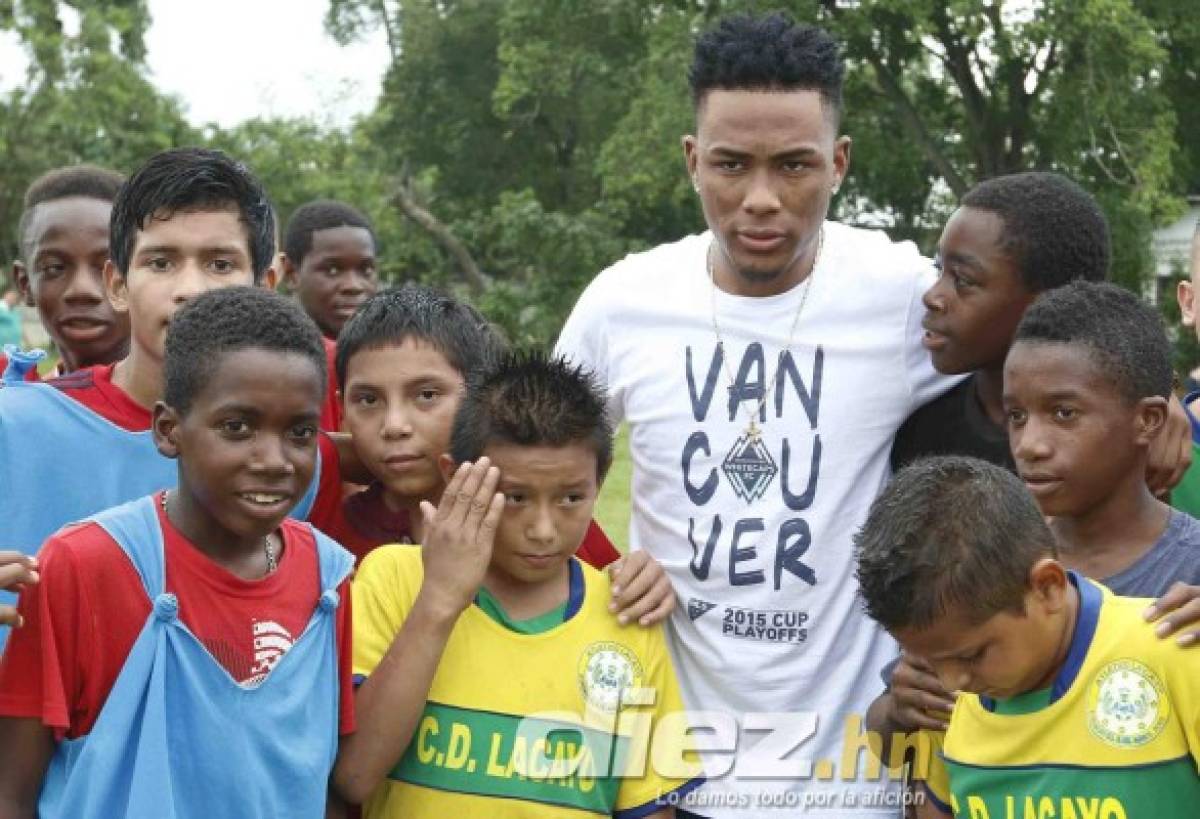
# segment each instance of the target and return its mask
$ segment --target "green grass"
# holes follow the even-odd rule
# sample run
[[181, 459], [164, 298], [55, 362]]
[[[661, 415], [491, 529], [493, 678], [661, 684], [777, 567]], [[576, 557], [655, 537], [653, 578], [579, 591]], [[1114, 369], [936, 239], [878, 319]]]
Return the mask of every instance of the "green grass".
[[623, 425], [619, 429], [614, 444], [613, 462], [596, 504], [594, 516], [614, 545], [623, 553], [627, 552], [629, 535], [631, 464], [629, 456], [629, 432], [627, 426]]

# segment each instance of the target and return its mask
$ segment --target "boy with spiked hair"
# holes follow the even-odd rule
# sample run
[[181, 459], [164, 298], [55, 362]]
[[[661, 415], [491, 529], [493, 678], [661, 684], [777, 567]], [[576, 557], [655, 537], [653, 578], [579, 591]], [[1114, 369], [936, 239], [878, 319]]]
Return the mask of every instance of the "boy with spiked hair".
[[23, 591], [19, 612], [26, 625], [16, 632], [0, 664], [0, 811], [7, 817], [146, 819], [154, 817], [252, 819], [324, 817], [327, 787], [339, 735], [354, 730], [350, 681], [348, 579], [354, 559], [335, 542], [286, 516], [303, 497], [317, 467], [318, 418], [325, 389], [325, 355], [319, 331], [296, 304], [258, 288], [234, 287], [200, 295], [174, 314], [165, 344], [163, 398], [154, 406], [153, 445], [178, 471], [174, 485], [63, 528], [47, 540], [36, 562], [41, 581]]
[[[450, 449], [452, 423], [468, 382], [483, 372], [506, 351], [506, 344], [486, 319], [470, 305], [425, 286], [409, 284], [373, 295], [347, 323], [339, 339], [335, 370], [356, 460], [374, 479], [365, 490], [345, 498], [320, 496], [309, 519], [361, 558], [379, 545], [422, 541], [421, 502], [438, 503], [447, 485], [439, 461]], [[576, 557], [597, 568], [609, 568], [614, 582], [614, 606], [620, 617], [646, 625], [666, 617], [674, 604], [674, 594], [660, 565], [643, 552], [622, 558], [598, 525], [590, 523]]]
[[[683, 708], [661, 628], [623, 629], [609, 610], [608, 578], [573, 557], [587, 531], [599, 486], [612, 459], [612, 433], [602, 397], [590, 375], [559, 360], [533, 355], [507, 355], [493, 370], [473, 380], [455, 416], [449, 454], [440, 459], [448, 484], [438, 506], [423, 501], [424, 546], [377, 548], [363, 563], [355, 581], [355, 673], [363, 679], [356, 696], [361, 728], [343, 743], [333, 781], [349, 802], [366, 802], [365, 817], [477, 815], [555, 817], [579, 811], [601, 815], [671, 816], [677, 800], [700, 782], [679, 754], [673, 731], [657, 731], [652, 759], [679, 761], [665, 770], [624, 771], [623, 759], [645, 759], [647, 736], [629, 736], [625, 714], [636, 698], [655, 721]], [[505, 685], [495, 685], [483, 670], [504, 670]]]
[[964, 691], [955, 705], [942, 747], [929, 763], [927, 790], [930, 798], [917, 814], [922, 817], [1094, 816], [1168, 819], [1194, 816], [1200, 789], [1197, 765], [1200, 760], [1200, 654], [1156, 637], [1141, 617], [1148, 601], [1121, 597], [1064, 565], [1042, 513], [1019, 478], [1005, 469], [971, 458], [934, 456], [902, 470], [880, 496], [856, 539], [857, 575], [867, 613], [891, 633], [905, 650], [926, 657], [946, 689]]

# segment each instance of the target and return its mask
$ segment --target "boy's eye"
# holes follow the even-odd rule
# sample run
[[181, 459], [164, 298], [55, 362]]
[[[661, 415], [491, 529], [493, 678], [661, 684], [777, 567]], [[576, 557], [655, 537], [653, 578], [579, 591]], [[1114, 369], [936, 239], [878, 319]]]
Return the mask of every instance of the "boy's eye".
[[246, 435], [250, 431], [249, 426], [244, 420], [238, 419], [227, 419], [221, 423], [220, 427], [222, 432], [231, 436], [237, 437]]
[[575, 492], [567, 493], [563, 498], [564, 505], [573, 506], [583, 502], [584, 501], [584, 497], [583, 493]]
[[219, 258], [212, 261], [212, 267], [219, 273], [228, 273], [235, 270], [235, 266], [233, 262], [228, 259]]
[[168, 272], [171, 267], [171, 260], [164, 257], [155, 257], [148, 260], [147, 265], [152, 272]]
[[418, 394], [418, 398], [423, 402], [429, 403], [435, 401], [440, 395], [440, 391], [430, 388], [422, 389]]
[[370, 393], [359, 393], [353, 397], [353, 403], [361, 406], [370, 407], [375, 405], [378, 401], [377, 395]]
[[336, 277], [341, 273], [339, 266], [335, 265], [331, 265], [326, 268], [325, 272], [327, 276], [332, 277]]
[[1075, 408], [1063, 406], [1059, 406], [1054, 408], [1053, 414], [1055, 419], [1059, 421], [1069, 421], [1074, 419], [1078, 416], [1078, 412]]
[[794, 160], [786, 160], [781, 163], [781, 167], [787, 172], [792, 173], [802, 172], [807, 166], [805, 161], [796, 159]]
[[38, 268], [39, 275], [43, 278], [53, 278], [63, 274], [66, 270], [65, 265], [57, 262], [48, 263]]
[[1024, 422], [1026, 418], [1026, 414], [1023, 410], [1015, 409], [1011, 409], [1006, 412], [1007, 421], [1009, 425], [1018, 425]]
[[505, 494], [505, 501], [509, 504], [518, 504], [523, 503], [526, 499], [526, 494], [519, 492], [511, 492]]
[[314, 440], [318, 433], [317, 426], [310, 424], [302, 424], [293, 427], [290, 434], [293, 439], [302, 442], [308, 442]]

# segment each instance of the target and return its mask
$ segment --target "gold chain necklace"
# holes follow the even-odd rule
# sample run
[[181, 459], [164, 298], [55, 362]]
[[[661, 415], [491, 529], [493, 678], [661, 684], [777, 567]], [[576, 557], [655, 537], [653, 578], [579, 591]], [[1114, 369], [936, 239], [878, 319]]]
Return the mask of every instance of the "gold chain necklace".
[[[779, 354], [774, 377], [767, 380], [757, 406], [748, 415], [749, 422], [744, 434], [749, 441], [756, 442], [761, 439], [761, 431], [757, 422], [758, 417], [763, 414], [781, 367], [785, 354], [789, 354], [806, 301], [822, 255], [824, 239], [823, 225], [818, 235], [818, 245], [811, 270], [805, 281], [800, 300], [790, 329], [786, 346]], [[717, 316], [717, 287], [715, 280], [714, 250], [717, 246], [715, 236], [709, 245], [706, 255], [707, 272], [710, 281], [712, 326], [717, 339], [721, 361], [732, 392], [737, 383], [730, 368], [728, 358], [724, 353], [724, 343]]]
[[[277, 558], [269, 534], [263, 538], [263, 545], [267, 563], [267, 574], [273, 574], [278, 568]], [[164, 491], [160, 497], [162, 510], [165, 516], [169, 518], [168, 507], [168, 492]]]

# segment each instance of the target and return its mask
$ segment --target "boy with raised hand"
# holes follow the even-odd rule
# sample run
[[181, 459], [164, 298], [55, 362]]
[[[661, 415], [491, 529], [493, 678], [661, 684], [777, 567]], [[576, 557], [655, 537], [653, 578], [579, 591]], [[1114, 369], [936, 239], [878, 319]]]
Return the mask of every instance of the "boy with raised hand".
[[[608, 580], [573, 557], [587, 529], [601, 480], [611, 460], [611, 433], [603, 398], [591, 377], [559, 360], [512, 354], [471, 385], [455, 416], [450, 455], [441, 461], [449, 482], [437, 509], [423, 502], [425, 546], [378, 548], [361, 565], [355, 583], [355, 673], [364, 679], [355, 697], [362, 728], [343, 743], [334, 777], [335, 786], [353, 803], [367, 800], [365, 816], [558, 817], [591, 814], [671, 816], [676, 799], [699, 783], [674, 766], [668, 772], [609, 770], [609, 760], [645, 751], [644, 736], [629, 744], [627, 718], [636, 700], [653, 722], [683, 708], [661, 628], [622, 629], [608, 609]], [[678, 759], [672, 731], [657, 731], [650, 760]]]
[[284, 232], [282, 272], [286, 284], [295, 291], [302, 306], [329, 339], [336, 339], [347, 321], [361, 304], [375, 292], [378, 286], [376, 236], [368, 218], [351, 205], [333, 200], [315, 200], [300, 206], [289, 219]]
[[1064, 565], [1058, 557], [1055, 538], [1021, 480], [1005, 469], [969, 457], [937, 457], [919, 461], [898, 474], [877, 500], [856, 539], [857, 575], [868, 614], [890, 632], [905, 650], [926, 657], [947, 689], [960, 691], [941, 750], [930, 758], [927, 785], [930, 798], [917, 812], [922, 817], [1094, 816], [1165, 819], [1193, 817], [1200, 794], [1200, 654], [1155, 636], [1142, 617], [1147, 600], [1120, 597]]
[[[128, 315], [114, 310], [105, 293], [104, 268], [109, 256], [109, 221], [113, 201], [124, 180], [119, 173], [86, 164], [54, 169], [36, 179], [25, 192], [23, 211], [18, 223], [18, 237], [21, 259], [13, 263], [11, 278], [28, 306], [35, 307], [60, 356], [58, 372], [63, 374], [90, 367], [114, 363], [128, 353], [130, 332]], [[25, 376], [29, 380], [37, 380], [37, 370], [31, 367]], [[5, 372], [6, 358], [0, 354], [0, 373]]]
[[[321, 494], [309, 520], [361, 558], [382, 544], [422, 541], [420, 503], [438, 503], [447, 484], [438, 461], [450, 448], [451, 426], [468, 381], [482, 372], [502, 354], [507, 346], [480, 312], [463, 302], [425, 286], [409, 284], [373, 295], [346, 324], [339, 338], [336, 370], [345, 419], [357, 460], [376, 479], [363, 491], [346, 498]], [[623, 621], [636, 620], [644, 625], [666, 618], [674, 605], [674, 593], [660, 565], [641, 551], [623, 559], [594, 520], [589, 526], [576, 556], [596, 568], [608, 567], [614, 582], [614, 610]]]
[[19, 611], [27, 623], [15, 633], [0, 665], [0, 813], [9, 817], [92, 817], [96, 819], [324, 817], [328, 780], [339, 736], [354, 729], [350, 680], [348, 579], [354, 559], [334, 542], [286, 516], [304, 494], [317, 466], [318, 417], [325, 388], [325, 356], [319, 332], [295, 303], [260, 289], [238, 287], [200, 295], [174, 315], [166, 341], [164, 397], [154, 406], [154, 444], [177, 468], [177, 488], [159, 491], [63, 528], [48, 540], [39, 555], [40, 583], [23, 592]]

